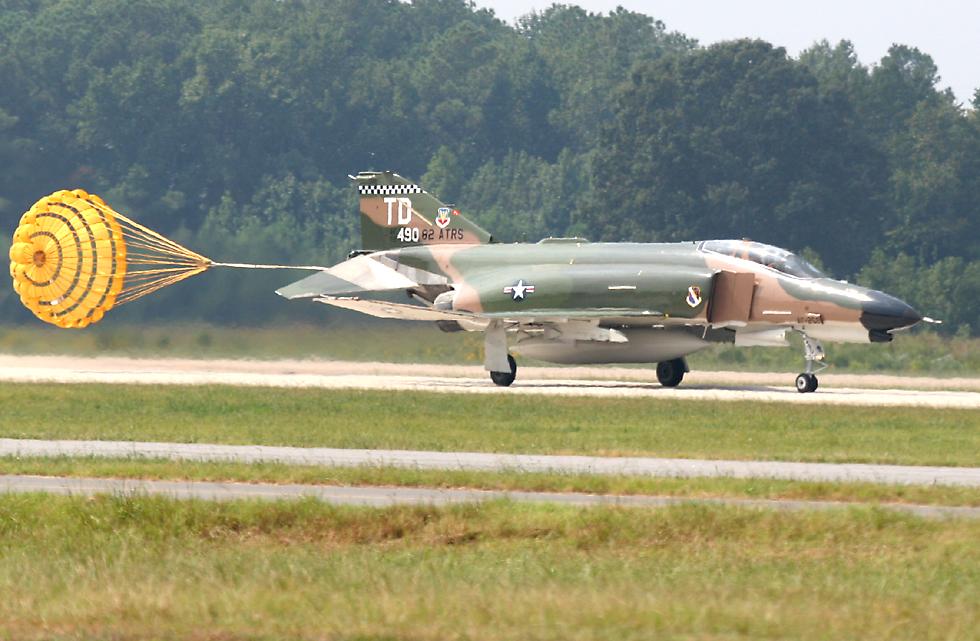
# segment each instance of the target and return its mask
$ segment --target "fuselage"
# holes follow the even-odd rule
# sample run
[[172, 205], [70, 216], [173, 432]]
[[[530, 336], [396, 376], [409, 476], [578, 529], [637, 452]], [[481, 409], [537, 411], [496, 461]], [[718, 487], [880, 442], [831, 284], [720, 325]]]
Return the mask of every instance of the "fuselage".
[[452, 287], [451, 308], [457, 311], [529, 322], [572, 316], [578, 310], [603, 311], [601, 325], [620, 328], [671, 328], [693, 326], [731, 330], [740, 344], [765, 344], [764, 331], [780, 328], [799, 330], [814, 338], [840, 342], [882, 342], [891, 340], [891, 331], [917, 323], [922, 317], [907, 304], [887, 294], [829, 278], [792, 253], [767, 245], [745, 241], [708, 241], [673, 243], [594, 243], [565, 240], [533, 244], [445, 245], [415, 246], [383, 253], [400, 264], [444, 276]]

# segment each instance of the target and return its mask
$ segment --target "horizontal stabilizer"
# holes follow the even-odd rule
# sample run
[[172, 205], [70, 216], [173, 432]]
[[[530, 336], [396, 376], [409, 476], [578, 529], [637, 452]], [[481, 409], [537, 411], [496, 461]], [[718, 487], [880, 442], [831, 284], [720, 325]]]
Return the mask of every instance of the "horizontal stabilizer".
[[279, 289], [276, 293], [288, 299], [309, 298], [324, 296], [339, 296], [356, 294], [366, 292], [382, 292], [414, 288], [418, 283], [395, 270], [366, 255], [361, 255]]

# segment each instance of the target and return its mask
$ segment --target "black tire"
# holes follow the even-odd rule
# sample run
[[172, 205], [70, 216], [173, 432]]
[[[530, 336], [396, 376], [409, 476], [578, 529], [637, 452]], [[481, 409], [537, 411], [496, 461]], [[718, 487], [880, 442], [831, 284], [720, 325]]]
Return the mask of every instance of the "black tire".
[[795, 380], [795, 384], [796, 390], [800, 393], [806, 393], [807, 391], [808, 383], [807, 376], [801, 373], [797, 376]]
[[656, 372], [658, 380], [663, 387], [675, 387], [679, 385], [683, 379], [686, 368], [683, 359], [676, 359], [669, 361], [665, 361], [658, 363]]
[[798, 392], [803, 393], [809, 393], [813, 392], [817, 389], [818, 383], [817, 377], [815, 375], [807, 373], [801, 373], [796, 377], [795, 385]]
[[496, 385], [506, 387], [511, 385], [516, 380], [517, 367], [516, 360], [510, 355], [507, 356], [510, 368], [510, 372], [490, 372], [491, 379]]

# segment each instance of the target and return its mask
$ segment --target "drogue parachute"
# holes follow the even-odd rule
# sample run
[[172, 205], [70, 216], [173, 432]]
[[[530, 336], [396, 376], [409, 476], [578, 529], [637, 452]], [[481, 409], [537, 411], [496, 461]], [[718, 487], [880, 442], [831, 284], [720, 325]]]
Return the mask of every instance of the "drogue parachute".
[[81, 328], [97, 322], [113, 307], [129, 302], [208, 269], [213, 263], [209, 259], [178, 244], [116, 212], [97, 196], [77, 189], [59, 191], [38, 201], [23, 215], [15, 232], [9, 254], [13, 287], [24, 305], [43, 321], [65, 328]]
[[115, 211], [97, 196], [80, 189], [58, 191], [37, 201], [22, 217], [9, 252], [10, 270], [14, 289], [23, 304], [43, 321], [65, 328], [82, 328], [97, 322], [112, 308], [135, 300], [214, 267], [254, 269], [278, 269], [325, 270], [325, 267], [216, 262], [181, 245]]

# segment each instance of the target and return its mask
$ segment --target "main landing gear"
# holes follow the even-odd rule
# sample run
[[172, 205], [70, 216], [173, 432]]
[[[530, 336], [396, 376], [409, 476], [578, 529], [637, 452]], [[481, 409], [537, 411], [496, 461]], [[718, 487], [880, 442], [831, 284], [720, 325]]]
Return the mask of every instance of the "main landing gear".
[[801, 393], [810, 393], [817, 390], [819, 383], [818, 379], [814, 370], [815, 365], [820, 366], [816, 371], [821, 371], [828, 366], [823, 362], [825, 358], [825, 353], [823, 348], [819, 341], [811, 338], [804, 333], [803, 337], [805, 357], [805, 371], [797, 376], [795, 383], [797, 391]]
[[490, 374], [491, 379], [496, 385], [506, 387], [511, 385], [516, 380], [517, 366], [516, 361], [512, 356], [508, 354], [507, 359], [510, 368], [510, 372], [501, 372], [491, 371]]
[[689, 371], [686, 362], [682, 357], [668, 361], [662, 361], [657, 364], [656, 372], [658, 380], [664, 387], [675, 387], [679, 385], [683, 379], [685, 373]]
[[492, 321], [488, 326], [484, 334], [485, 339], [484, 352], [484, 365], [486, 370], [490, 372], [491, 381], [499, 386], [510, 386], [516, 378], [517, 366], [515, 359], [509, 354], [506, 333], [506, 327], [501, 321]]

